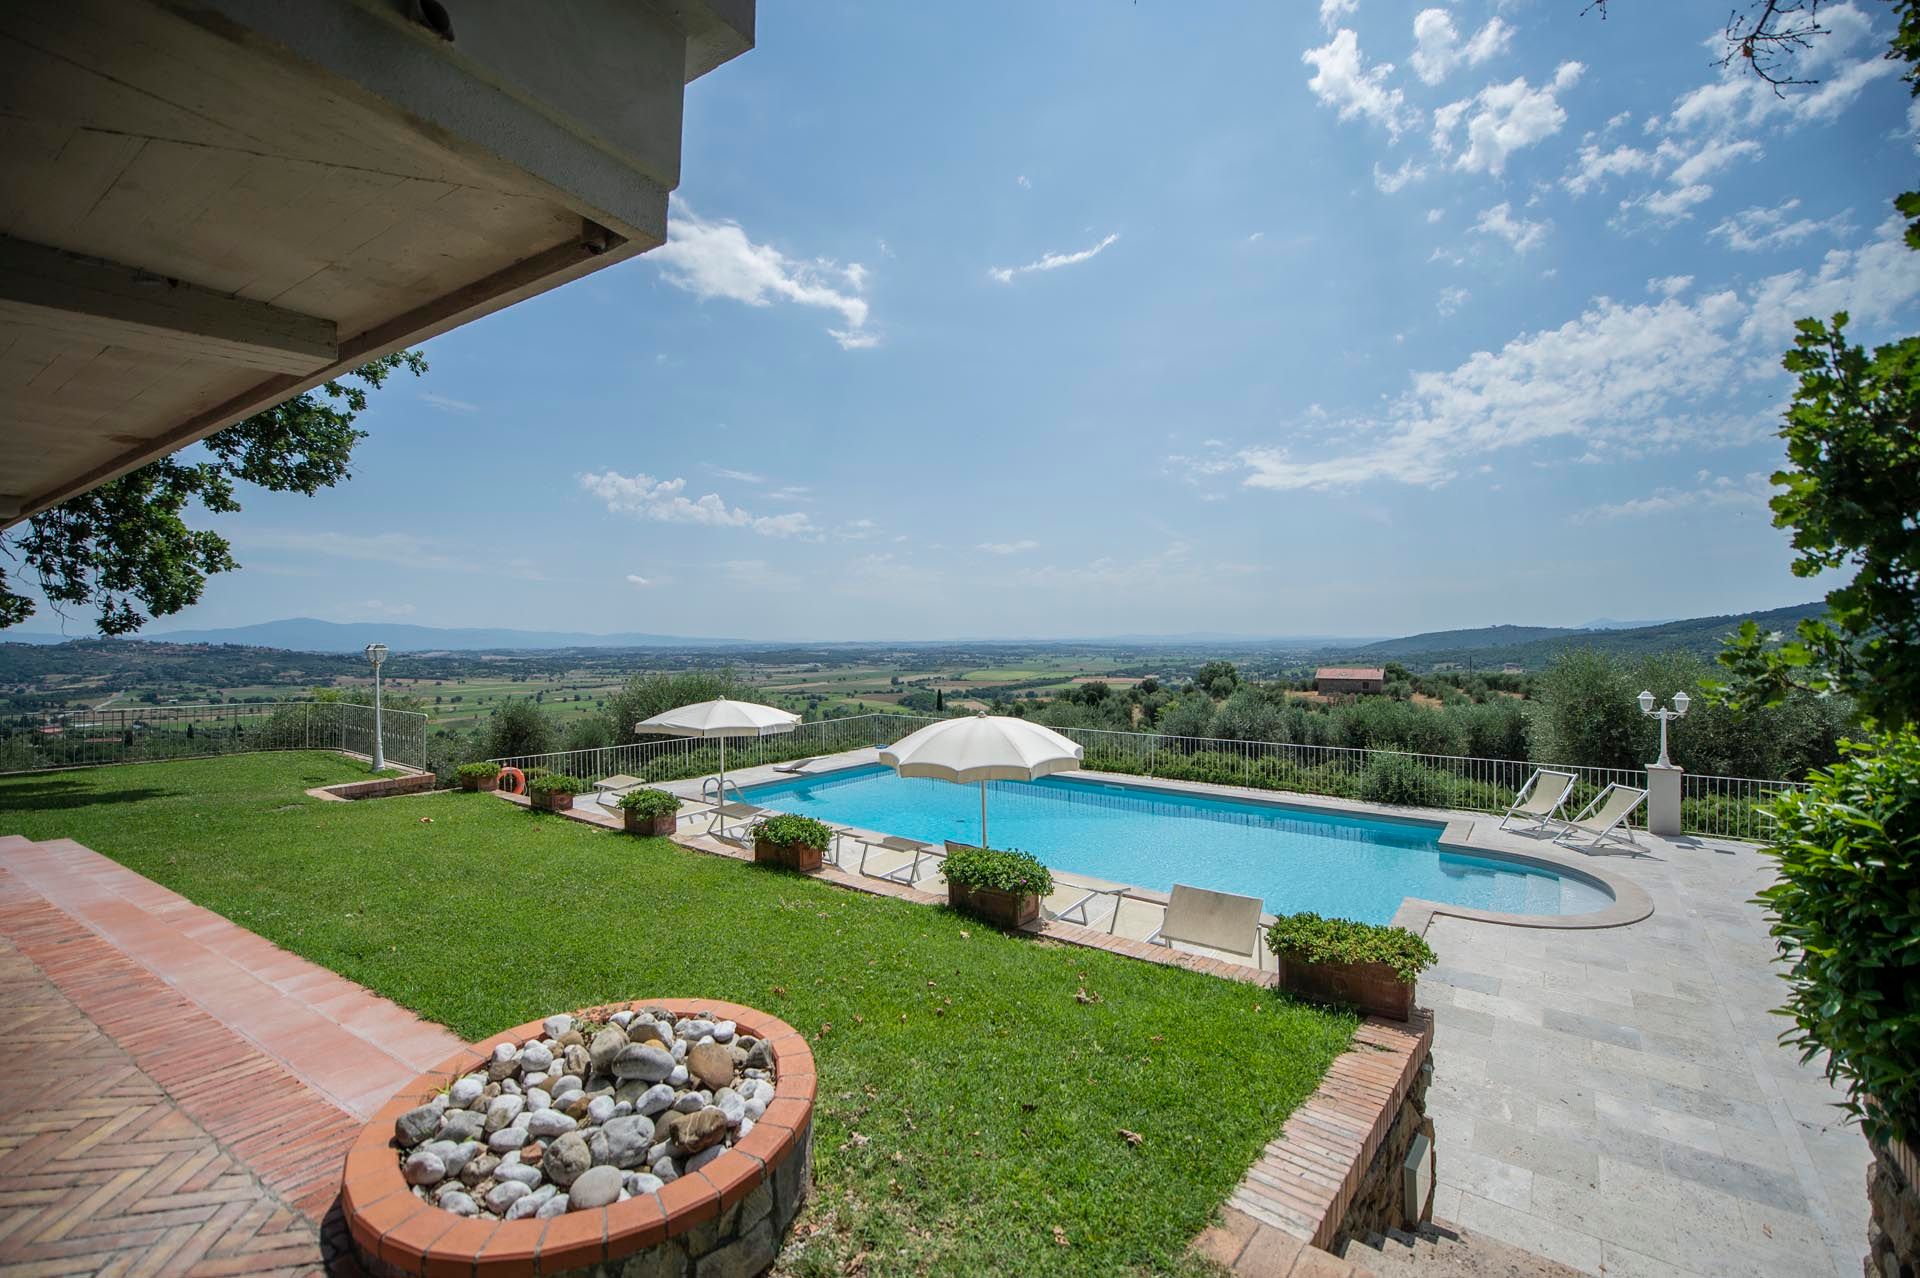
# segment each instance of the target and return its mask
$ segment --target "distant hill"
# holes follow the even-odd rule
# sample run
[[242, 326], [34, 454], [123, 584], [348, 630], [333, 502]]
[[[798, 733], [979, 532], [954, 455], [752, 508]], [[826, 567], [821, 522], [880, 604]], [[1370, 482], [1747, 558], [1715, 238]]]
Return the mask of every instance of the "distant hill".
[[1416, 635], [1354, 650], [1347, 655], [1357, 658], [1396, 662], [1425, 667], [1448, 662], [1479, 669], [1511, 663], [1530, 669], [1544, 668], [1557, 653], [1579, 646], [1632, 657], [1682, 649], [1708, 658], [1719, 651], [1724, 637], [1750, 618], [1765, 630], [1790, 631], [1801, 619], [1824, 615], [1825, 603], [1811, 603], [1759, 612], [1679, 620], [1624, 629], [1499, 626]]
[[[743, 641], [640, 633], [595, 634], [582, 632], [553, 632], [497, 628], [445, 628], [399, 623], [338, 623], [309, 618], [295, 618], [238, 627], [156, 632], [142, 637], [165, 643], [238, 645], [320, 653], [359, 653], [371, 642], [384, 642], [391, 650], [412, 652], [584, 648], [696, 647], [733, 645]], [[14, 638], [0, 630], [0, 641]]]
[[1496, 625], [1479, 628], [1425, 633], [1371, 644], [1359, 650], [1359, 655], [1384, 660], [1397, 660], [1439, 652], [1456, 653], [1517, 646], [1536, 641], [1568, 638], [1595, 632], [1568, 628], [1509, 625]]

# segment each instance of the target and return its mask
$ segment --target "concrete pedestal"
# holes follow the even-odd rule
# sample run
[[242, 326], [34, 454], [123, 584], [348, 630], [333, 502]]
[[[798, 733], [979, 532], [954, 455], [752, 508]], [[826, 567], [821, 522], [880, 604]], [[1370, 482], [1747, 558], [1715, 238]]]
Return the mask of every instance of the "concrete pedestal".
[[1679, 766], [1651, 764], [1646, 767], [1648, 786], [1647, 815], [1649, 833], [1662, 836], [1679, 836], [1682, 831], [1682, 778], [1685, 772]]

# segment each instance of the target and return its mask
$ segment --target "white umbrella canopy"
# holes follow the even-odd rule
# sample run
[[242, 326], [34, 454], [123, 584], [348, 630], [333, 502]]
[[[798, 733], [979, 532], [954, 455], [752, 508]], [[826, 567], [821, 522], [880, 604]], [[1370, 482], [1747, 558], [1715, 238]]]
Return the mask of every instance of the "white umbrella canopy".
[[720, 760], [717, 797], [724, 803], [726, 781], [725, 742], [727, 738], [759, 737], [790, 732], [802, 721], [799, 714], [756, 703], [720, 698], [677, 708], [650, 717], [636, 724], [634, 731], [720, 739]]
[[1083, 748], [1056, 731], [1020, 718], [982, 715], [951, 719], [922, 728], [879, 752], [879, 760], [905, 777], [927, 777], [959, 783], [979, 783], [981, 796], [981, 847], [987, 846], [987, 780], [1033, 780], [1045, 775], [1079, 768], [1083, 757]]

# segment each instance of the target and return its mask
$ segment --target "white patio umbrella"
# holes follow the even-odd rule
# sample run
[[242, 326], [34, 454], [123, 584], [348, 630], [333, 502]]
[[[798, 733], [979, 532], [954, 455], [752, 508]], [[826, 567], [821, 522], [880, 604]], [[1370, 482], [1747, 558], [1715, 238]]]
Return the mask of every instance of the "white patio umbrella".
[[1033, 780], [1048, 774], [1079, 768], [1083, 755], [1082, 747], [1057, 732], [1022, 718], [983, 715], [946, 720], [916, 731], [879, 753], [879, 760], [905, 777], [929, 777], [957, 783], [979, 783], [981, 806], [981, 847], [987, 846], [987, 782], [991, 780]]
[[636, 732], [668, 734], [720, 740], [720, 755], [718, 801], [725, 804], [726, 755], [725, 741], [729, 738], [754, 738], [791, 732], [802, 721], [799, 714], [756, 703], [720, 698], [670, 710], [641, 721], [635, 727]]

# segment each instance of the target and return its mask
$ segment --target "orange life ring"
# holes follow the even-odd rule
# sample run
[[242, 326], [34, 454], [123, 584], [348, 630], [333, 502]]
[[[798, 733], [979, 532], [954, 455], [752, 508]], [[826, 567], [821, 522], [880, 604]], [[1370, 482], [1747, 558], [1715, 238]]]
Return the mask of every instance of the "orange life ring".
[[507, 766], [501, 768], [498, 785], [501, 790], [516, 796], [524, 795], [526, 790], [526, 780], [524, 772], [516, 767]]

